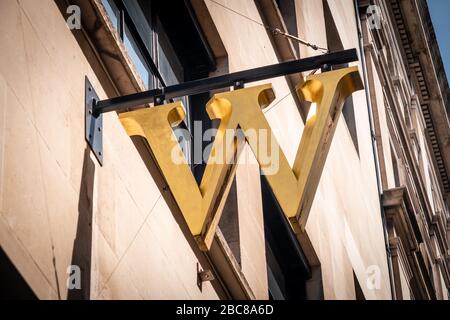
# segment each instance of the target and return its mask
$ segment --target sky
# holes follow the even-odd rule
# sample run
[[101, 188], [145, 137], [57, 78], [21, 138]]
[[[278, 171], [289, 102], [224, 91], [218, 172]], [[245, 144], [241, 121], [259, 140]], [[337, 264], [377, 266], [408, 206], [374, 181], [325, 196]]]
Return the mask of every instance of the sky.
[[445, 68], [447, 78], [450, 83], [450, 0], [427, 0], [433, 24], [437, 38], [440, 50], [441, 55]]

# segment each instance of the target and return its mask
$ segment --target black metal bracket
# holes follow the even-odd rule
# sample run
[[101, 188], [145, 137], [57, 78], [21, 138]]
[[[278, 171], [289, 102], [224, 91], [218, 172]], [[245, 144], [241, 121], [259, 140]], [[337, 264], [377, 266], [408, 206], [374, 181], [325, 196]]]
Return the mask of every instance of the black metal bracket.
[[328, 64], [324, 64], [321, 68], [321, 72], [327, 72], [332, 70], [332, 65]]
[[200, 79], [165, 87], [103, 100], [99, 99], [88, 79], [86, 77], [86, 139], [101, 165], [103, 163], [102, 144], [102, 113], [113, 111], [125, 111], [130, 108], [145, 105], [151, 103], [159, 105], [174, 98], [198, 94], [228, 87], [232, 87], [235, 89], [242, 89], [248, 83], [287, 75], [311, 70], [320, 69], [324, 72], [329, 71], [335, 66], [357, 61], [358, 57], [356, 49], [345, 50], [297, 60], [285, 62], [209, 78]]
[[103, 114], [94, 115], [94, 108], [96, 104], [99, 100], [99, 98], [93, 87], [87, 77], [85, 79], [85, 138], [100, 164], [103, 165], [103, 133], [102, 135], [103, 127]]
[[213, 274], [211, 270], [205, 270], [201, 269], [201, 267], [199, 263], [197, 263], [197, 285], [200, 291], [202, 291], [203, 286], [203, 282], [210, 282], [214, 280], [215, 280], [214, 274]]

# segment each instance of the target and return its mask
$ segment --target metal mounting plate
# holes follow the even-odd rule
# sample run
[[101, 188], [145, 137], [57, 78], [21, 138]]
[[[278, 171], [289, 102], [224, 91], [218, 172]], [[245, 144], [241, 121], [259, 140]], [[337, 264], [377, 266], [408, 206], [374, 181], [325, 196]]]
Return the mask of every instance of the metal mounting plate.
[[103, 115], [101, 114], [95, 118], [93, 115], [93, 108], [95, 101], [99, 101], [99, 98], [90, 82], [86, 76], [85, 81], [85, 138], [100, 164], [101, 166], [103, 163], [103, 143], [102, 139], [103, 133]]

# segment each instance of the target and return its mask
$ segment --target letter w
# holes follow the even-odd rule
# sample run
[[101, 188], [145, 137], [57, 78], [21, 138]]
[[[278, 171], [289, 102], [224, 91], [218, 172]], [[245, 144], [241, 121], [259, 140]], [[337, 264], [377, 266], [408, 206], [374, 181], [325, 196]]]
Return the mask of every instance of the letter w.
[[[179, 124], [185, 117], [184, 110], [180, 102], [128, 112], [120, 115], [121, 121], [129, 136], [138, 135], [146, 138], [152, 153], [189, 228], [202, 250], [209, 250], [235, 171], [232, 157], [238, 157], [242, 146], [238, 139], [228, 139], [227, 131], [241, 129], [245, 132], [265, 132], [270, 139], [264, 140], [258, 134], [252, 139], [246, 138], [282, 210], [296, 232], [304, 230], [330, 145], [345, 99], [354, 92], [363, 88], [357, 67], [352, 67], [310, 76], [297, 89], [297, 93], [305, 100], [317, 104], [317, 113], [307, 119], [292, 169], [273, 135], [271, 129], [262, 111], [266, 107], [274, 100], [274, 94], [270, 84], [263, 85], [217, 94], [208, 102], [206, 109], [211, 119], [220, 119], [220, 123], [200, 186], [196, 182], [186, 161], [173, 161], [173, 149], [182, 155], [182, 151], [173, 133], [173, 127]], [[277, 151], [278, 169], [274, 173], [268, 166], [258, 147], [262, 143], [268, 143], [267, 150]], [[225, 155], [223, 161], [214, 161], [214, 154]], [[235, 152], [230, 154], [230, 148]]]

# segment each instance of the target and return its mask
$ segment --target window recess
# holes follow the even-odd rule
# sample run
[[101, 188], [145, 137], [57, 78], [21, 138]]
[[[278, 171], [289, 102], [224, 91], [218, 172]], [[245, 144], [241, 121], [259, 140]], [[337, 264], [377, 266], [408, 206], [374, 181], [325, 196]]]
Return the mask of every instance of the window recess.
[[[160, 1], [138, 0], [134, 1], [116, 0], [102, 0], [103, 5], [113, 25], [116, 29], [137, 72], [144, 85], [144, 90], [149, 90], [174, 85], [188, 81], [207, 77], [216, 67], [214, 56], [197, 22], [189, 1]], [[188, 163], [193, 163], [193, 147], [192, 134], [188, 133], [193, 131], [193, 120], [204, 120], [206, 129], [212, 126], [201, 112], [200, 104], [204, 106], [211, 96], [207, 93], [167, 100], [167, 102], [182, 101], [186, 112], [186, 119], [174, 132], [181, 145]], [[203, 170], [195, 175], [202, 175]]]
[[[323, 0], [323, 4], [325, 20], [326, 28], [327, 45], [330, 52], [335, 52], [344, 50], [344, 48], [337, 28], [331, 11], [326, 0]], [[355, 116], [354, 105], [352, 95], [345, 101], [342, 113], [354, 146], [359, 157], [359, 150], [357, 130], [357, 126]], [[348, 67], [348, 64], [344, 64], [333, 68], [336, 69]]]

